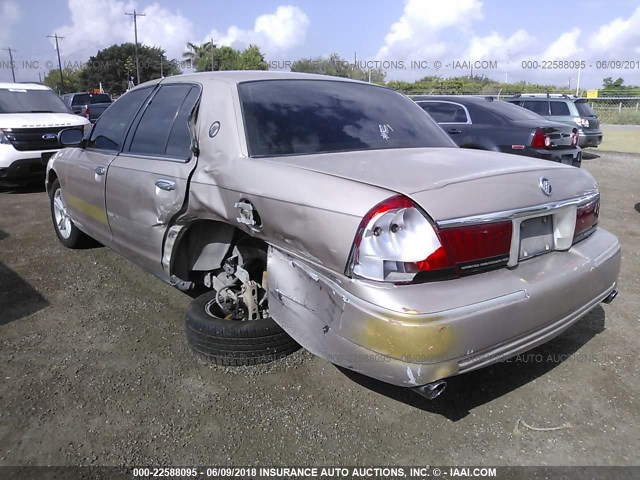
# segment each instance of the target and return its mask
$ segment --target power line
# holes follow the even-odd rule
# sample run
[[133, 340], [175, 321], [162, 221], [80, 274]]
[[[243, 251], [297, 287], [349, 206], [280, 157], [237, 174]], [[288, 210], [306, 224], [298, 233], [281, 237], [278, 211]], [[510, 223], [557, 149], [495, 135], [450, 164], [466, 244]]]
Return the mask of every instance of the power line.
[[15, 75], [14, 65], [12, 53], [17, 51], [15, 50], [10, 47], [7, 48], [3, 49], [4, 50], [9, 52], [10, 61], [12, 74], [14, 84], [16, 82]]
[[55, 38], [56, 48], [59, 66], [60, 76], [61, 89], [60, 93], [64, 92], [64, 87], [63, 72], [61, 62], [60, 51], [58, 43], [59, 38], [60, 39], [64, 39], [64, 37], [59, 37], [55, 32], [53, 36], [50, 35], [46, 37], [49, 38]]
[[136, 72], [136, 79], [138, 84], [140, 84], [140, 73], [139, 69], [138, 48], [137, 23], [137, 16], [146, 16], [146, 14], [137, 13], [135, 9], [132, 13], [125, 12], [125, 15], [133, 16], [134, 22], [135, 44], [135, 50]]

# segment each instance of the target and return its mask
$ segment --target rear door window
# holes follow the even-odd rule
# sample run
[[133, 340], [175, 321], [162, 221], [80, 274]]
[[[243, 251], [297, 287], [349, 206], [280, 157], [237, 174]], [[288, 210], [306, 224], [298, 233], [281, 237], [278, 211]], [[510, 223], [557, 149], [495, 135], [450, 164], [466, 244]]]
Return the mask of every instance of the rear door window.
[[447, 102], [428, 101], [426, 102], [419, 102], [419, 104], [426, 112], [430, 114], [437, 123], [469, 123], [469, 119], [464, 107], [458, 104]]
[[554, 116], [571, 116], [570, 111], [568, 106], [566, 102], [558, 101], [550, 101], [551, 115]]
[[523, 102], [522, 106], [525, 108], [538, 114], [538, 115], [547, 116], [549, 115], [549, 101], [538, 101], [528, 100]]
[[138, 154], [156, 156], [167, 156], [185, 159], [190, 157], [191, 138], [188, 123], [189, 116], [199, 96], [199, 88], [189, 84], [163, 85], [146, 108], [137, 126], [129, 148], [129, 152]]

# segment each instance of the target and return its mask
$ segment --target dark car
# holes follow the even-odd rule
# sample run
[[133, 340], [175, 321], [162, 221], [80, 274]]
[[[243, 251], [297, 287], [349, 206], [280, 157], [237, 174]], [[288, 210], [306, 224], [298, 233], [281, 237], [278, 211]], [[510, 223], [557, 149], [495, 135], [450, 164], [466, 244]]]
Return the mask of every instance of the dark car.
[[585, 98], [560, 94], [521, 94], [504, 100], [530, 110], [550, 120], [573, 126], [577, 126], [579, 134], [579, 146], [583, 148], [588, 147], [596, 147], [602, 142], [603, 134], [600, 128], [600, 121]]
[[581, 149], [578, 145], [578, 129], [564, 124], [550, 121], [521, 107], [490, 97], [458, 96], [413, 96], [413, 100], [425, 110], [451, 137], [460, 147], [516, 154], [550, 160], [579, 167], [581, 163]]
[[75, 92], [63, 95], [62, 98], [66, 105], [73, 110], [73, 113], [83, 116], [91, 121], [91, 123], [95, 123], [102, 114], [112, 103], [112, 99], [110, 95], [106, 93]]

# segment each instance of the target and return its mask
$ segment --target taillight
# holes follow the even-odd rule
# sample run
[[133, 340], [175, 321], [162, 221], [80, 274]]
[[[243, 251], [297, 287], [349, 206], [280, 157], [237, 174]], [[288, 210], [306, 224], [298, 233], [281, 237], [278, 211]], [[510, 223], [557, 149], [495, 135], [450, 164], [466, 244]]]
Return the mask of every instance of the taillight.
[[546, 135], [542, 129], [537, 129], [534, 133], [531, 144], [531, 147], [536, 148], [543, 148], [548, 147], [552, 144], [550, 138]]
[[575, 146], [578, 144], [579, 136], [578, 130], [579, 129], [575, 128], [572, 130], [571, 141], [571, 146]]
[[506, 265], [508, 261], [511, 241], [511, 221], [504, 222], [438, 229], [412, 201], [403, 196], [396, 196], [383, 201], [368, 212], [360, 222], [346, 274], [368, 279], [398, 283], [406, 283], [414, 281], [445, 280]]
[[599, 216], [600, 200], [599, 195], [596, 199], [586, 204], [578, 206], [576, 214], [576, 224], [574, 234], [573, 243], [576, 243], [590, 235], [597, 226]]
[[440, 236], [453, 261], [460, 270], [460, 274], [466, 274], [506, 265], [509, 259], [512, 235], [512, 222], [509, 220], [500, 222], [477, 225], [472, 225], [439, 230]]
[[82, 116], [83, 116], [88, 119], [90, 118], [90, 110], [88, 105], [83, 107]]

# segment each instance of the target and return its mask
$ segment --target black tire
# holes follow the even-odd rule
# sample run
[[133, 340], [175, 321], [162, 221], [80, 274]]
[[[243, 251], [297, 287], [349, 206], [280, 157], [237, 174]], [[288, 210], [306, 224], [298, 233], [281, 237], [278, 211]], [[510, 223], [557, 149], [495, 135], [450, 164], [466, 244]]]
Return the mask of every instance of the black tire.
[[89, 244], [90, 238], [76, 227], [73, 221], [69, 220], [69, 233], [67, 237], [62, 233], [56, 219], [54, 206], [54, 202], [57, 192], [61, 192], [60, 184], [58, 179], [55, 179], [49, 191], [50, 205], [50, 210], [55, 232], [59, 240], [65, 247], [73, 249], [82, 248]]
[[267, 363], [284, 357], [294, 352], [300, 348], [296, 341], [292, 338], [271, 318], [248, 321], [234, 320], [228, 320], [210, 315], [205, 311], [205, 306], [211, 301], [215, 299], [216, 291], [210, 291], [198, 297], [192, 301], [186, 314], [185, 326], [187, 341], [192, 350], [198, 355], [215, 364], [235, 366]]

